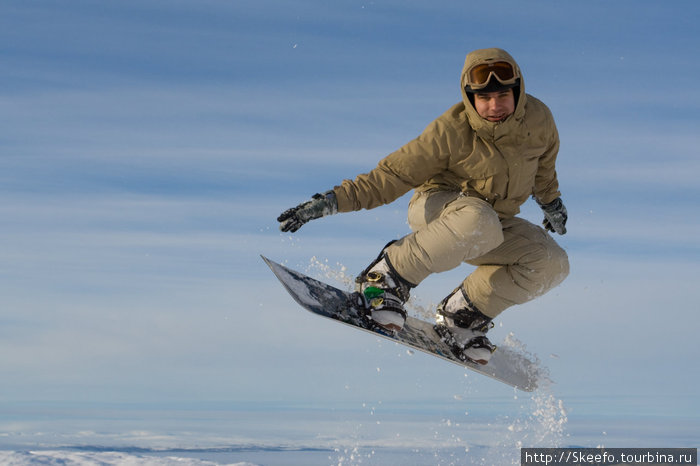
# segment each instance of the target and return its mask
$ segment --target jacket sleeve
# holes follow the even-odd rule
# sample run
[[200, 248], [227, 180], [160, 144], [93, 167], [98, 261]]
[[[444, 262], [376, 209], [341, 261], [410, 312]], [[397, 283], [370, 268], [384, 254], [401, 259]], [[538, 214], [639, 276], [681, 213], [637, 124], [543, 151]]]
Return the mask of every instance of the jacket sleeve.
[[561, 196], [556, 170], [555, 166], [560, 144], [558, 133], [554, 120], [549, 112], [549, 118], [548, 126], [550, 127], [550, 133], [549, 144], [546, 150], [540, 158], [535, 180], [534, 197], [542, 204], [547, 204]]
[[338, 212], [348, 212], [363, 209], [371, 209], [391, 202], [424, 183], [436, 174], [446, 169], [449, 162], [451, 150], [455, 146], [458, 133], [448, 121], [438, 118], [425, 129], [421, 135], [381, 160], [376, 168], [365, 174], [361, 174], [353, 180], [345, 180], [334, 189], [338, 202]]

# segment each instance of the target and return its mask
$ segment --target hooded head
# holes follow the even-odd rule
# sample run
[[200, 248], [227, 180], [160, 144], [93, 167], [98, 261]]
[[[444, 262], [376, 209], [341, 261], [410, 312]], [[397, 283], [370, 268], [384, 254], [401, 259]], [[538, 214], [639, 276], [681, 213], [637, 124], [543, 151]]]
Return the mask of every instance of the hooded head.
[[497, 92], [509, 89], [513, 89], [515, 104], [515, 115], [523, 111], [525, 98], [524, 85], [520, 69], [517, 63], [509, 53], [499, 48], [490, 48], [473, 51], [467, 55], [461, 77], [461, 88], [464, 101], [471, 119], [476, 113], [474, 106], [474, 94]]

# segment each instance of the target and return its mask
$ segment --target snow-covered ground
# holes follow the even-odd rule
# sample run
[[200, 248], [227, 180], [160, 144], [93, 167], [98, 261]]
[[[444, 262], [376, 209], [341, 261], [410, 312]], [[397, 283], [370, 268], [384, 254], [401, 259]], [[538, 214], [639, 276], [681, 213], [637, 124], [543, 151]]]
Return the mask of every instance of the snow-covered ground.
[[[85, 466], [92, 465], [128, 465], [161, 466], [175, 465], [188, 466], [210, 466], [220, 464], [215, 462], [179, 457], [164, 457], [144, 456], [118, 452], [101, 452], [97, 453], [77, 452], [53, 451], [45, 451], [11, 452], [0, 452], [0, 463], [7, 466], [22, 465], [81, 465]], [[255, 466], [251, 463], [231, 463], [232, 466]]]
[[0, 465], [150, 465], [159, 466], [182, 465], [353, 465], [357, 464], [520, 465], [520, 447], [571, 446], [649, 447], [661, 444], [666, 447], [687, 447], [695, 445], [700, 427], [699, 421], [633, 416], [618, 418], [585, 414], [587, 402], [569, 407], [550, 392], [540, 391], [533, 394], [516, 393], [511, 400], [481, 398], [477, 400], [456, 398], [453, 403], [429, 405], [424, 403], [418, 408], [405, 405], [392, 406], [379, 402], [343, 409], [331, 406], [287, 407], [283, 406], [171, 405], [113, 405], [47, 404], [3, 407], [0, 417]]

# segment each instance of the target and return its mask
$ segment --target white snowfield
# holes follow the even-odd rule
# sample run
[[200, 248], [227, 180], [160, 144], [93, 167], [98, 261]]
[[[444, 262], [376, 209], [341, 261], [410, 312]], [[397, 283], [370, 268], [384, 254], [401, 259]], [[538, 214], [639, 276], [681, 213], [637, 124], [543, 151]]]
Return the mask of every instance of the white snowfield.
[[[188, 458], [176, 457], [163, 457], [143, 456], [117, 452], [77, 452], [55, 451], [29, 451], [25, 452], [9, 451], [0, 451], [0, 464], [4, 466], [29, 466], [33, 465], [66, 466], [167, 466], [222, 466], [220, 463]], [[258, 466], [252, 463], [232, 463], [223, 466]]]

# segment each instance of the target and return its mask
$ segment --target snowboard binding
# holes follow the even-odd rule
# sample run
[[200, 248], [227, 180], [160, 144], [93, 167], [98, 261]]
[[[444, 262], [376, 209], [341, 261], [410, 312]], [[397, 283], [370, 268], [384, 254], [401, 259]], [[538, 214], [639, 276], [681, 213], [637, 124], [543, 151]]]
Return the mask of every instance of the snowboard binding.
[[377, 326], [392, 334], [396, 334], [402, 329], [407, 317], [407, 313], [404, 306], [410, 295], [410, 288], [415, 287], [400, 276], [389, 259], [386, 250], [392, 243], [388, 243], [374, 261], [356, 278], [355, 289], [361, 300], [362, 307], [366, 310], [366, 317], [372, 321], [373, 325]]
[[478, 359], [476, 360], [468, 357], [465, 353], [465, 351], [482, 349], [490, 351], [491, 354], [497, 350], [497, 346], [492, 344], [485, 336], [480, 336], [472, 339], [463, 347], [457, 343], [452, 333], [445, 324], [436, 324], [433, 328], [443, 342], [449, 346], [451, 351], [457, 358], [463, 362], [469, 362], [481, 365], [486, 365], [489, 361], [485, 359]]
[[373, 331], [389, 337], [395, 336], [397, 332], [395, 330], [389, 329], [377, 323], [372, 317], [372, 308], [367, 304], [367, 300], [365, 296], [358, 292], [354, 292], [349, 295], [348, 306], [356, 316], [355, 325], [359, 326], [365, 329]]

